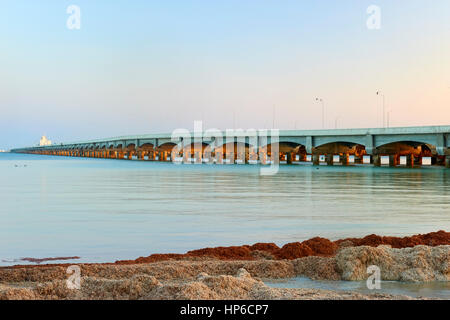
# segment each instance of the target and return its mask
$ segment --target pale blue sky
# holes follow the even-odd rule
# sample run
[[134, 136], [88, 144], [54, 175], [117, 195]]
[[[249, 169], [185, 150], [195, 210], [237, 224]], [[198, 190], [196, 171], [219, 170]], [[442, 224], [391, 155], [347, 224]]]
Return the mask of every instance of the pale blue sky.
[[[0, 10], [0, 149], [35, 144], [43, 133], [58, 142], [122, 135], [172, 131], [176, 128], [192, 128], [193, 121], [203, 118], [206, 128], [233, 128], [233, 121], [238, 128], [271, 128], [273, 109], [275, 104], [275, 126], [281, 129], [321, 129], [321, 110], [314, 100], [316, 96], [324, 98], [326, 105], [326, 127], [334, 128], [337, 119], [338, 127], [375, 127], [381, 125], [381, 100], [374, 93], [380, 89], [385, 93], [392, 126], [450, 124], [450, 0], [408, 0], [386, 1], [345, 0], [335, 1], [146, 1], [98, 0], [46, 1], [2, 0]], [[81, 7], [81, 30], [66, 29], [67, 8], [71, 3]], [[381, 30], [368, 30], [366, 9], [371, 3], [381, 7]]]

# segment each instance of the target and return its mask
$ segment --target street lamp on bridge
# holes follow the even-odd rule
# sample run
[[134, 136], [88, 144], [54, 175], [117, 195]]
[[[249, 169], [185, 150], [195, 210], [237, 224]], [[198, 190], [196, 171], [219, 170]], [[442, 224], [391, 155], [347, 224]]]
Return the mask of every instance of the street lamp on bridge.
[[325, 111], [324, 100], [321, 98], [316, 98], [316, 101], [320, 102], [322, 106], [322, 129], [325, 129]]
[[383, 101], [382, 110], [382, 122], [383, 120], [382, 126], [384, 129], [385, 125], [385, 96], [382, 92], [378, 91], [376, 93], [377, 95], [382, 96]]

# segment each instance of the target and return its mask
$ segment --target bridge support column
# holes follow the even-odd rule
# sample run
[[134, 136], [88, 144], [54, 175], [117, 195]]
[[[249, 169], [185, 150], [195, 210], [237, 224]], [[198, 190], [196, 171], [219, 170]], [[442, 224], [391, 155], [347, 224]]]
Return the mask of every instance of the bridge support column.
[[222, 164], [223, 162], [223, 154], [220, 152], [215, 152], [214, 157], [215, 155], [216, 163], [218, 164]]
[[389, 166], [394, 167], [397, 165], [396, 156], [397, 155], [389, 155]]
[[378, 167], [381, 166], [381, 156], [379, 155], [374, 155], [373, 158], [373, 162], [374, 166]]
[[280, 162], [280, 153], [278, 152], [273, 152], [271, 155], [270, 161], [271, 159], [271, 164], [272, 164], [277, 161], [278, 161], [279, 164]]
[[319, 165], [320, 159], [320, 155], [317, 154], [313, 154], [312, 157], [313, 165]]
[[414, 165], [414, 156], [412, 155], [407, 155], [406, 158], [406, 166], [411, 167], [415, 166]]
[[417, 158], [412, 155], [411, 157], [412, 165], [413, 167], [414, 165], [421, 166], [422, 164], [422, 158], [421, 156], [417, 157]]
[[292, 164], [292, 154], [293, 153], [289, 152], [286, 154], [287, 164]]
[[349, 155], [348, 154], [344, 154], [342, 155], [340, 160], [342, 165], [348, 165], [348, 164]]
[[331, 154], [327, 154], [326, 157], [326, 161], [327, 165], [333, 165], [333, 155]]
[[445, 166], [446, 168], [450, 168], [450, 156], [446, 156], [445, 161]]
[[202, 158], [200, 152], [196, 151], [195, 154], [194, 162], [197, 164], [201, 164], [202, 162]]

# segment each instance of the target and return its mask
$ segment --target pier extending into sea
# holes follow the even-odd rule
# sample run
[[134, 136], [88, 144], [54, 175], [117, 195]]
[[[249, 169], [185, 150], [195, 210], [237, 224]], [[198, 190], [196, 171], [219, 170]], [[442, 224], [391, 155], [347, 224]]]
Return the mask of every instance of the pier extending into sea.
[[10, 152], [60, 156], [102, 158], [151, 161], [167, 161], [189, 163], [268, 164], [275, 162], [290, 164], [309, 162], [316, 165], [323, 163], [328, 165], [339, 164], [345, 165], [364, 164], [398, 166], [440, 165], [450, 168], [450, 126], [424, 126], [418, 127], [318, 130], [229, 130], [225, 131], [211, 130], [196, 132], [181, 131], [169, 134], [154, 134], [127, 136], [59, 144], [50, 146], [18, 148]]

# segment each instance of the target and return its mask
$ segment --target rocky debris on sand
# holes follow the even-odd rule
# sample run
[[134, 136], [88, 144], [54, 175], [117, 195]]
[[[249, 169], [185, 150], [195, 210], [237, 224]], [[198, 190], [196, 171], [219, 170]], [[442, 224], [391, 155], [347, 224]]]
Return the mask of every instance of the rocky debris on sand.
[[335, 258], [338, 272], [340, 273], [343, 280], [363, 280], [367, 279], [367, 266], [374, 265], [380, 268], [382, 280], [414, 281], [419, 282], [442, 281], [450, 281], [450, 245], [433, 247], [420, 245], [410, 248], [398, 249], [383, 245], [376, 247], [372, 247], [366, 246], [343, 248], [339, 250]]
[[240, 268], [235, 275], [221, 275], [213, 276], [203, 273], [198, 278], [191, 281], [160, 281], [153, 276], [143, 275], [136, 275], [128, 279], [115, 280], [93, 277], [82, 277], [80, 289], [68, 289], [64, 280], [56, 280], [23, 288], [0, 285], [0, 299], [81, 299], [85, 300], [96, 299], [127, 299], [172, 300], [176, 299], [191, 300], [200, 299], [204, 300], [223, 299], [231, 300], [240, 299], [252, 300], [281, 299], [316, 299], [338, 300], [361, 299], [412, 299], [409, 297], [384, 294], [364, 294], [348, 292], [340, 292], [312, 289], [294, 289], [270, 288], [261, 281], [252, 277], [247, 270]]
[[297, 259], [292, 261], [294, 267], [294, 271], [297, 276], [304, 276], [314, 280], [340, 280], [341, 276], [337, 268], [336, 260], [332, 257], [315, 257], [311, 256]]
[[[244, 268], [254, 277], [267, 278], [287, 278], [296, 276], [292, 262], [280, 260], [231, 261], [214, 260], [196, 261], [184, 261], [163, 261], [154, 263], [117, 265], [118, 264], [80, 264], [81, 275], [85, 276], [112, 279], [119, 279], [130, 278], [134, 275], [139, 274], [143, 274], [150, 275], [162, 280], [176, 280], [180, 279], [189, 280], [196, 279], [202, 273], [206, 273], [210, 275], [232, 275], [237, 273], [239, 269]], [[40, 282], [44, 282], [67, 279], [66, 267], [62, 266], [46, 266], [48, 267], [30, 268], [24, 267], [20, 268], [8, 267], [0, 268], [0, 283]]]

